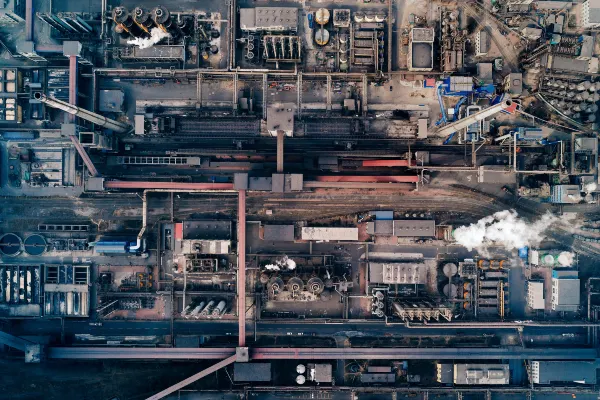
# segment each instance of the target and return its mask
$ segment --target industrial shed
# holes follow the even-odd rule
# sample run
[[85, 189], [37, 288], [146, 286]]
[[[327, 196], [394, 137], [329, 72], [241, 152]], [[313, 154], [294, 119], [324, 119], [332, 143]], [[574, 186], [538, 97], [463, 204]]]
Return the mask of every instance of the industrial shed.
[[597, 367], [595, 362], [577, 361], [531, 361], [531, 377], [532, 383], [536, 384], [549, 385], [555, 383], [577, 383], [582, 384], [595, 385], [597, 381]]
[[393, 225], [393, 235], [399, 237], [435, 237], [435, 220], [394, 220]]
[[269, 382], [272, 380], [271, 363], [234, 363], [234, 382]]
[[274, 241], [293, 242], [295, 238], [295, 234], [294, 225], [264, 225], [264, 234], [263, 238], [267, 241]]
[[330, 241], [358, 241], [358, 228], [327, 227], [302, 227], [301, 238], [303, 240]]

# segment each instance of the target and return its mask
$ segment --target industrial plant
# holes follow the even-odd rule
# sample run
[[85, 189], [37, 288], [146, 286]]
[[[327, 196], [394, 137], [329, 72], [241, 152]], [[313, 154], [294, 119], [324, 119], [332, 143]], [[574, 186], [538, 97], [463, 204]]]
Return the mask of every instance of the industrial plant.
[[483, 400], [597, 400], [600, 359], [600, 199], [598, 125], [600, 98], [600, 0], [564, 1], [524, 0], [465, 1], [439, 0], [313, 0], [297, 1], [251, 0], [170, 2], [110, 0], [83, 2], [27, 0], [4, 0], [0, 6], [0, 337], [1, 399], [180, 399]]

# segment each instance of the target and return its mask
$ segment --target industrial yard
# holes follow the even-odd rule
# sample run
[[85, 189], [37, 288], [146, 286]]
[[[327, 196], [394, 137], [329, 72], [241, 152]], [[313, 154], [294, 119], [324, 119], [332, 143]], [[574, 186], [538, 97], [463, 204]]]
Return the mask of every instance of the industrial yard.
[[600, 1], [521, 0], [479, 1], [396, 0], [173, 2], [104, 0], [95, 2], [6, 0], [0, 8], [0, 355], [3, 395], [11, 399], [303, 399], [360, 400], [435, 399], [512, 400], [597, 399], [600, 362], [600, 225], [598, 153]]

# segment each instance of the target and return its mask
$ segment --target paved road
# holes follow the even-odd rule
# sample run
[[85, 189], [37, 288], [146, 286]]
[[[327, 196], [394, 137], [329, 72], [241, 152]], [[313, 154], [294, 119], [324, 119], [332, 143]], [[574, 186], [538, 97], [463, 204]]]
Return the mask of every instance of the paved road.
[[[337, 335], [356, 336], [452, 336], [514, 335], [515, 330], [511, 328], [501, 328], [496, 327], [472, 329], [456, 327], [407, 327], [403, 325], [385, 325], [381, 322], [349, 323], [326, 323], [322, 322], [308, 323], [281, 320], [276, 322], [266, 321], [260, 321], [257, 325], [257, 335], [291, 336], [314, 335], [328, 337]], [[97, 336], [152, 336], [167, 335], [171, 333], [170, 321], [104, 321], [102, 326], [91, 326], [88, 321], [66, 320], [64, 326], [64, 331], [66, 335], [83, 334], [89, 334]], [[207, 321], [174, 321], [174, 333], [180, 335], [229, 336], [237, 336], [237, 322]], [[16, 335], [61, 335], [61, 321], [57, 319], [51, 320], [38, 319], [14, 321], [7, 331]], [[524, 340], [534, 336], [538, 341], [542, 341], [544, 336], [550, 337], [565, 334], [574, 334], [575, 339], [586, 333], [585, 328], [577, 327], [562, 328], [548, 327], [524, 327]], [[250, 322], [247, 325], [248, 335], [254, 335], [254, 324]]]

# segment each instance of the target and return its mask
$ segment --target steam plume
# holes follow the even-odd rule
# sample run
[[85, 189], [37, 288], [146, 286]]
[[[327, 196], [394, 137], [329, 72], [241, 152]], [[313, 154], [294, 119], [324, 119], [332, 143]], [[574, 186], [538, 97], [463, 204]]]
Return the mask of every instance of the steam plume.
[[454, 237], [458, 244], [462, 245], [470, 250], [474, 249], [483, 254], [488, 254], [487, 248], [492, 245], [501, 246], [510, 251], [527, 246], [537, 246], [546, 238], [545, 234], [548, 229], [564, 221], [560, 218], [550, 213], [544, 215], [536, 221], [530, 222], [519, 218], [517, 212], [513, 210], [504, 210], [482, 219], [475, 223], [468, 226], [461, 226], [454, 231]]
[[151, 29], [149, 38], [136, 38], [133, 40], [128, 40], [127, 43], [129, 44], [138, 46], [141, 49], [149, 48], [158, 43], [163, 39], [169, 37], [170, 35], [169, 33], [165, 32], [159, 28], [155, 27]]

